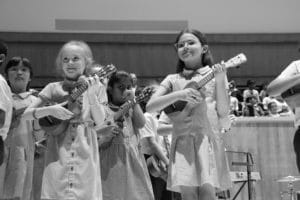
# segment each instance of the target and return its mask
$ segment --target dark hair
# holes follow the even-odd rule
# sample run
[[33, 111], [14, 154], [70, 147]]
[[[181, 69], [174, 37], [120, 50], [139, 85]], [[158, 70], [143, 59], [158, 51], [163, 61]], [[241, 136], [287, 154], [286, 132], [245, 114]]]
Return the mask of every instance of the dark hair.
[[[133, 84], [133, 81], [131, 76], [130, 73], [129, 73], [125, 71], [119, 70], [121, 71], [118, 71], [112, 74], [110, 78], [109, 77], [108, 85], [108, 89], [109, 87], [111, 88], [113, 87], [115, 83], [120, 83], [127, 79], [130, 80], [131, 84]], [[112, 97], [111, 99], [111, 94], [108, 92], [107, 91], [109, 101], [111, 101]]]
[[[23, 57], [15, 56], [17, 57], [12, 57], [7, 63], [5, 67], [5, 73], [7, 76], [9, 68], [16, 66], [18, 66], [20, 64], [24, 65], [23, 66], [28, 68], [30, 72], [30, 79], [33, 75], [33, 72], [32, 67], [30, 62], [28, 58]], [[26, 89], [28, 92], [29, 88], [29, 82]], [[10, 86], [9, 80], [7, 80], [7, 81]]]
[[8, 74], [8, 69], [14, 66], [19, 66], [17, 65], [21, 64], [25, 67], [27, 67], [30, 71], [30, 77], [34, 76], [33, 75], [33, 72], [31, 64], [29, 60], [30, 59], [28, 59], [24, 57], [16, 56], [17, 57], [12, 57], [7, 63], [5, 69], [5, 73]]
[[254, 85], [255, 83], [255, 81], [250, 79], [248, 80], [247, 81], [247, 86]]
[[5, 54], [3, 55], [7, 56], [8, 48], [5, 42], [1, 39], [0, 40], [0, 54]]
[[[195, 29], [185, 29], [181, 31], [176, 38], [175, 43], [175, 47], [178, 42], [183, 34], [188, 33], [192, 34], [198, 38], [202, 46], [203, 45], [208, 45], [208, 43], [205, 35], [199, 31]], [[212, 55], [209, 49], [208, 48], [206, 52], [202, 54], [202, 65], [205, 66], [212, 66], [214, 63]], [[183, 61], [179, 59], [178, 60], [176, 72], [178, 73], [182, 72], [185, 67], [185, 65]], [[176, 49], [177, 51], [177, 48]]]

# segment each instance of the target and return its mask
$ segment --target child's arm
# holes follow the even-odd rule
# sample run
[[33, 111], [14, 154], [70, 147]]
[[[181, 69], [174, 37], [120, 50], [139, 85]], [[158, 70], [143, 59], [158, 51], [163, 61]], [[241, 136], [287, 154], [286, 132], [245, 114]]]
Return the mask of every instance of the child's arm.
[[168, 134], [172, 134], [173, 129], [173, 125], [172, 124], [162, 123], [164, 122], [159, 122], [158, 128], [157, 131], [158, 135], [165, 136], [170, 135]]
[[169, 162], [169, 160], [165, 154], [164, 154], [162, 149], [157, 142], [154, 137], [147, 137], [144, 139], [146, 139], [154, 155], [155, 155], [161, 160], [165, 163], [166, 166], [168, 166]]
[[143, 112], [139, 104], [136, 104], [133, 108], [133, 112], [132, 119], [133, 125], [134, 127], [140, 129], [138, 128], [143, 128], [146, 122], [146, 120], [144, 116]]
[[285, 76], [280, 76], [278, 77], [274, 80], [268, 85], [267, 91], [270, 96], [278, 96], [283, 92], [300, 83], [300, 73], [296, 75], [293, 75], [295, 74], [289, 76], [283, 77]]
[[98, 143], [100, 148], [107, 147], [109, 146], [112, 139], [116, 136], [120, 134], [122, 134], [122, 129], [118, 127], [115, 125], [102, 125], [101, 127], [96, 130], [97, 134]]
[[103, 124], [104, 120], [105, 113], [104, 108], [104, 106], [100, 103], [98, 102], [90, 105], [91, 107], [91, 114], [94, 121], [97, 127], [101, 126]]
[[[136, 104], [133, 106], [132, 121], [134, 127], [140, 129], [138, 128], [143, 128], [146, 122], [146, 118], [145, 120], [144, 114], [139, 104]], [[131, 101], [133, 100], [135, 95], [133, 90], [128, 90], [124, 92], [124, 96], [125, 96], [127, 101]]]
[[88, 91], [88, 98], [90, 106], [91, 115], [96, 125], [96, 127], [100, 127], [103, 123], [105, 118], [105, 110], [104, 105], [103, 103], [107, 102], [106, 87], [100, 82], [98, 77], [96, 75], [95, 83], [91, 83], [89, 86]]
[[201, 94], [196, 90], [191, 88], [187, 88], [182, 90], [172, 92], [167, 94], [168, 90], [164, 87], [160, 86], [152, 96], [148, 103], [146, 107], [148, 113], [149, 112], [154, 112], [159, 111], [165, 108], [171, 104], [176, 102], [177, 101], [182, 100], [187, 101], [191, 103], [197, 103], [202, 100]]
[[[10, 117], [8, 116], [7, 116], [10, 111], [11, 113], [12, 105], [12, 95], [8, 85], [7, 86], [7, 82], [1, 77], [0, 78], [0, 129], [3, 127], [6, 121], [6, 117]], [[0, 137], [2, 134], [4, 140], [6, 137], [6, 133], [2, 133], [5, 131], [3, 130], [4, 131], [0, 131]]]
[[227, 86], [226, 69], [224, 69], [224, 66], [220, 64], [217, 64], [213, 66], [216, 71], [215, 78], [216, 87], [215, 85], [216, 93], [216, 105], [218, 116], [221, 118], [227, 117], [229, 115], [230, 105], [228, 92], [226, 86]]
[[267, 93], [271, 96], [278, 96], [283, 92], [300, 83], [300, 74], [298, 71], [297, 63], [295, 62], [293, 62], [287, 66], [281, 73], [281, 74], [272, 81], [267, 87]]
[[23, 115], [21, 116], [26, 120], [30, 120], [42, 118], [49, 115], [53, 116], [59, 119], [64, 120], [70, 119], [74, 115], [72, 112], [67, 109], [63, 107], [67, 102], [64, 102], [60, 104], [56, 104], [51, 106], [38, 107], [42, 105], [43, 105], [43, 101], [39, 96], [37, 99], [33, 101], [31, 105], [25, 110]]

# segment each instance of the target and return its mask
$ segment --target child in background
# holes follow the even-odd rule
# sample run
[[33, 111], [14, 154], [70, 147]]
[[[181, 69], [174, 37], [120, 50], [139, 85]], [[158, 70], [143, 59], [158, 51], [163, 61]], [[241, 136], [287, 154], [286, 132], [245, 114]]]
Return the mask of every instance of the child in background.
[[[38, 119], [50, 115], [63, 120], [69, 120], [66, 128], [63, 132], [54, 134], [48, 131], [49, 136], [47, 143], [47, 148], [45, 158], [45, 167], [44, 171], [41, 195], [41, 199], [51, 200], [74, 199], [102, 200], [98, 145], [96, 133], [97, 127], [102, 125], [104, 118], [104, 109], [102, 103], [107, 101], [105, 88], [101, 83], [97, 77], [88, 80], [89, 88], [71, 105], [73, 109], [71, 111], [63, 107], [66, 103], [60, 103], [63, 97], [77, 90], [77, 88], [68, 88], [63, 87], [66, 81], [78, 81], [79, 77], [84, 78], [82, 77], [93, 62], [93, 56], [90, 48], [84, 41], [70, 41], [62, 46], [58, 54], [56, 61], [58, 69], [62, 71], [64, 75], [64, 81], [50, 83], [41, 91], [37, 100], [32, 103], [24, 113], [24, 118], [31, 119]], [[58, 102], [58, 105], [42, 106], [49, 102]]]
[[[180, 192], [183, 200], [210, 200], [215, 199], [215, 187], [222, 187], [218, 179], [219, 169], [218, 165], [224, 165], [218, 161], [216, 156], [218, 149], [214, 144], [214, 134], [209, 120], [207, 114], [207, 98], [211, 98], [216, 101], [216, 107], [217, 117], [220, 119], [228, 117], [229, 111], [229, 100], [226, 88], [228, 84], [226, 76], [226, 70], [224, 65], [218, 64], [213, 65], [212, 57], [205, 36], [197, 30], [191, 29], [186, 29], [181, 32], [176, 39], [175, 45], [179, 61], [177, 67], [177, 73], [169, 75], [161, 82], [160, 86], [149, 101], [146, 110], [152, 112], [161, 110], [173, 103], [180, 100], [188, 102], [183, 111], [169, 114], [170, 119], [172, 120], [173, 130], [167, 185], [169, 190]], [[209, 82], [199, 91], [192, 88], [185, 88], [186, 84], [192, 81], [198, 82], [208, 73], [213, 72], [215, 78]]]
[[[162, 196], [163, 191], [165, 190], [166, 186], [165, 182], [167, 177], [167, 167], [169, 163], [169, 160], [166, 153], [161, 145], [162, 143], [161, 139], [158, 135], [157, 131], [158, 125], [157, 113], [150, 113], [146, 112], [146, 105], [149, 99], [147, 99], [139, 104], [143, 110], [146, 121], [145, 126], [139, 131], [141, 137], [140, 141], [141, 145], [141, 150], [145, 157], [147, 162], [148, 167], [150, 167], [149, 174], [151, 179], [154, 195], [156, 200], [160, 200]], [[151, 170], [157, 170], [152, 166], [148, 166], [154, 164], [147, 160], [152, 155], [155, 159], [150, 160], [158, 165], [159, 169], [156, 175], [160, 175], [160, 177], [156, 177], [151, 174]], [[143, 88], [139, 88], [135, 91], [137, 95], [141, 94]], [[154, 91], [155, 86], [148, 86], [148, 88], [153, 88]]]
[[[38, 125], [37, 121], [25, 120], [20, 119], [21, 113], [14, 114], [9, 132], [5, 142], [5, 146], [9, 156], [5, 159], [4, 166], [0, 171], [4, 170], [4, 179], [0, 179], [0, 188], [2, 188], [0, 195], [0, 199], [13, 199], [18, 198], [24, 200], [31, 200], [34, 157], [35, 149], [35, 130], [38, 130]], [[17, 57], [13, 57], [8, 62], [5, 68], [7, 79], [12, 91], [13, 102], [15, 113], [29, 106], [36, 98], [33, 94], [36, 91], [28, 89], [32, 76], [32, 68], [30, 62], [27, 58]]]
[[[158, 121], [158, 126], [157, 131], [161, 142], [161, 146], [162, 146], [165, 153], [168, 157], [169, 159], [170, 153], [172, 140], [173, 126], [171, 121], [165, 113], [163, 110], [160, 114]], [[180, 200], [182, 199], [180, 193], [168, 190], [167, 189], [167, 184], [165, 181], [163, 185], [164, 189], [162, 192], [162, 195], [160, 200]]]
[[154, 198], [151, 183], [144, 157], [140, 150], [139, 141], [139, 129], [145, 125], [145, 118], [139, 104], [134, 104], [124, 116], [116, 122], [113, 121], [114, 112], [118, 111], [121, 105], [128, 101], [133, 101], [134, 95], [132, 88], [132, 79], [129, 73], [122, 71], [118, 71], [113, 74], [109, 80], [107, 90], [109, 102], [106, 111], [107, 126], [103, 128], [102, 133], [99, 129], [99, 135], [110, 135], [111, 140], [104, 146], [100, 147], [101, 166], [103, 198], [105, 200], [154, 200]]

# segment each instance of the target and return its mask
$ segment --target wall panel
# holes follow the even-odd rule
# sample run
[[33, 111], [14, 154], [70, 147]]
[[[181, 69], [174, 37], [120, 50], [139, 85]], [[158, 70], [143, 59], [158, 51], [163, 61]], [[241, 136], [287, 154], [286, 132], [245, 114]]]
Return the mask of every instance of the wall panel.
[[[55, 72], [54, 60], [59, 49], [63, 43], [72, 39], [77, 39], [87, 41], [92, 48], [94, 55], [96, 61], [102, 64], [114, 64], [119, 68], [127, 71], [136, 73], [142, 82], [146, 81], [153, 78], [161, 79], [167, 74], [175, 71], [175, 67], [177, 60], [173, 45], [176, 34], [111, 34], [85, 33], [46, 33], [14, 32], [0, 32], [0, 38], [4, 39], [9, 44], [9, 57], [17, 55], [28, 57], [33, 64], [35, 77], [32, 84], [35, 87], [41, 87], [50, 81], [60, 79]], [[298, 34], [207, 34], [208, 39], [216, 62], [222, 60], [226, 60], [241, 52], [245, 53], [249, 61], [237, 69], [233, 69], [229, 71], [229, 78], [237, 81], [238, 85], [245, 85], [247, 79], [254, 79], [259, 84], [270, 81], [282, 71], [282, 69], [292, 61], [299, 58], [299, 50], [300, 33]]]

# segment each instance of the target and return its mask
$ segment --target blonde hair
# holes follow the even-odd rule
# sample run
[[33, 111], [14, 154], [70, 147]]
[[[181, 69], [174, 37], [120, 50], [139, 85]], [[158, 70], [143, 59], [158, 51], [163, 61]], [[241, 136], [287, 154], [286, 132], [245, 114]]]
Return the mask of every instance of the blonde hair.
[[62, 73], [62, 56], [67, 47], [72, 46], [77, 46], [81, 48], [83, 53], [83, 56], [85, 60], [85, 63], [86, 67], [84, 73], [90, 68], [91, 68], [93, 61], [94, 63], [92, 51], [88, 44], [86, 42], [77, 40], [71, 40], [63, 45], [59, 51], [55, 62], [57, 71], [60, 75], [65, 73]]

